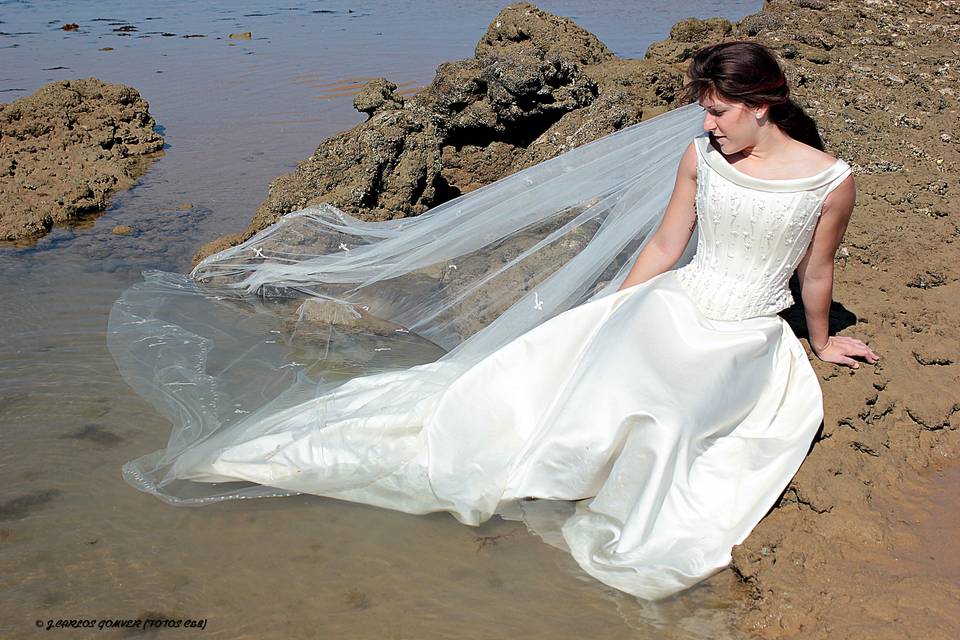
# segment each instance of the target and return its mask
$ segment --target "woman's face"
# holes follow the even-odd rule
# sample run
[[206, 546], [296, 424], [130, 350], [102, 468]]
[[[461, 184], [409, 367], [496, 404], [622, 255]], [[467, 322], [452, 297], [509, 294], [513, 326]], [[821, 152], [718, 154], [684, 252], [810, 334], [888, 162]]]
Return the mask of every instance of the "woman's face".
[[756, 144], [757, 136], [760, 126], [760, 121], [757, 117], [757, 109], [748, 107], [742, 103], [730, 102], [725, 101], [718, 97], [711, 96], [702, 98], [699, 103], [706, 111], [703, 128], [710, 133], [717, 142], [725, 155], [730, 155]]

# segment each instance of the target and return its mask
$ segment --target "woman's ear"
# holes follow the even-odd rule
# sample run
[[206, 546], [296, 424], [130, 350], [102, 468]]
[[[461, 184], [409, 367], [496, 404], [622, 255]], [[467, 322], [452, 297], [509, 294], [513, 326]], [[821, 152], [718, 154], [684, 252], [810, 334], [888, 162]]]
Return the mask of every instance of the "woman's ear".
[[757, 120], [763, 120], [767, 115], [769, 109], [769, 105], [764, 105], [751, 109], [754, 113]]

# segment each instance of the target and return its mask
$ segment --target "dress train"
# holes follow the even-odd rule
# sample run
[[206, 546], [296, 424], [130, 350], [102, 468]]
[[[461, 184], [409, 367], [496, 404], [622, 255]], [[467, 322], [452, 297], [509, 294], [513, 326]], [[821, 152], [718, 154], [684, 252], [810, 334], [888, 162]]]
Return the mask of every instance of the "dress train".
[[[575, 512], [552, 523], [583, 570], [606, 583], [646, 599], [657, 599], [688, 587], [729, 564], [731, 547], [742, 541], [784, 488], [802, 460], [822, 417], [820, 388], [801, 345], [781, 317], [768, 315], [734, 322], [703, 317], [671, 271], [643, 283], [565, 311], [505, 345], [463, 372], [439, 362], [352, 379], [329, 393], [269, 417], [241, 422], [178, 458], [173, 471], [179, 478], [205, 482], [245, 481], [415, 513], [448, 511], [465, 524], [478, 525], [496, 513], [508, 514], [530, 498], [577, 502]], [[398, 394], [394, 411], [384, 409], [383, 397]], [[334, 403], [335, 414], [348, 417], [331, 422], [322, 419]], [[377, 406], [377, 415], [364, 415], [364, 405]]]

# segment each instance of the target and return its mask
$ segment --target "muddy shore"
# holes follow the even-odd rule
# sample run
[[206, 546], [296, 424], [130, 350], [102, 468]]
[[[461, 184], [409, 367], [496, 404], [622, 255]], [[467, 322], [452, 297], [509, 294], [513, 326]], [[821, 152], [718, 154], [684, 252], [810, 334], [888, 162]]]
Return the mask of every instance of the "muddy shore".
[[104, 209], [111, 194], [132, 185], [162, 150], [164, 141], [149, 113], [147, 103], [133, 87], [106, 83], [94, 78], [50, 83], [29, 96], [7, 104], [0, 104], [0, 240], [25, 242], [46, 234], [54, 225], [73, 222]]
[[[960, 318], [956, 239], [960, 237], [957, 67], [960, 5], [952, 2], [836, 2], [775, 0], [766, 2], [762, 11], [735, 23], [720, 19], [681, 21], [641, 59], [618, 59], [598, 39], [571, 22], [522, 3], [504, 8], [478, 42], [475, 57], [441, 65], [431, 86], [412, 96], [400, 97], [388, 78], [371, 82], [354, 103], [369, 121], [324, 141], [294, 172], [277, 178], [246, 231], [210, 242], [197, 258], [245, 240], [286, 213], [326, 201], [369, 221], [413, 215], [532, 164], [677, 106], [688, 57], [702, 45], [732, 39], [755, 39], [779, 52], [797, 99], [818, 122], [828, 151], [852, 165], [858, 190], [857, 206], [836, 263], [832, 332], [864, 338], [882, 357], [879, 365], [850, 370], [811, 358], [825, 393], [824, 427], [805, 463], [778, 504], [734, 554], [734, 571], [752, 592], [734, 620], [740, 630], [765, 638], [851, 638], [954, 637], [960, 630], [960, 589], [956, 575], [927, 571], [907, 558], [944, 553], [945, 545], [925, 549], [921, 533], [906, 525], [913, 490], [932, 491], [929, 469], [960, 456], [956, 414], [960, 411]], [[800, 337], [805, 337], [802, 310], [794, 307], [785, 314]]]

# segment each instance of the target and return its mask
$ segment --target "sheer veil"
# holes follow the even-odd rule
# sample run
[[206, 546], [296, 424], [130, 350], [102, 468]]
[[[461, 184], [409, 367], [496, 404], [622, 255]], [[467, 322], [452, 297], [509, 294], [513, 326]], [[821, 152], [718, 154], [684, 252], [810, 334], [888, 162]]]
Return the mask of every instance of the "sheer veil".
[[[127, 482], [174, 505], [200, 505], [225, 499], [297, 493], [246, 483], [189, 481], [174, 473], [179, 461], [193, 452], [262, 427], [266, 421], [281, 430], [284, 411], [316, 398], [328, 398], [317, 418], [319, 428], [345, 418], [377, 420], [377, 416], [402, 411], [412, 413], [419, 400], [444, 388], [472, 365], [520, 335], [565, 310], [616, 291], [660, 219], [671, 194], [679, 161], [688, 143], [702, 131], [702, 108], [692, 103], [621, 130], [447, 202], [413, 218], [366, 223], [328, 204], [293, 212], [244, 243], [208, 257], [188, 275], [150, 270], [115, 303], [108, 324], [108, 345], [125, 380], [173, 424], [165, 448], [127, 463], [122, 471]], [[394, 445], [357, 450], [357, 463], [340, 469], [338, 488], [361, 487], [404, 463], [412, 451], [409, 438]], [[388, 371], [406, 371], [406, 384], [376, 394], [352, 395], [347, 381]], [[688, 262], [697, 244], [694, 236], [679, 263]], [[376, 451], [377, 465], [363, 465]]]

